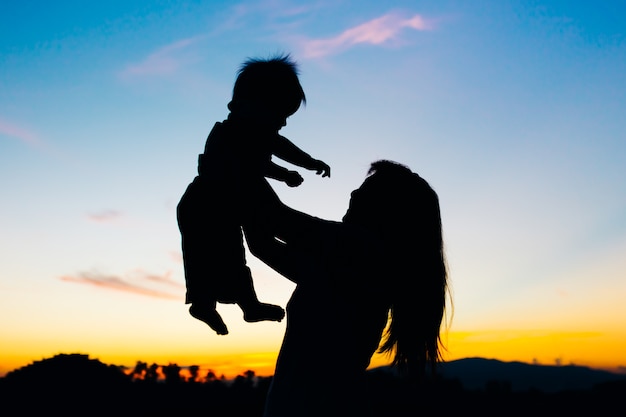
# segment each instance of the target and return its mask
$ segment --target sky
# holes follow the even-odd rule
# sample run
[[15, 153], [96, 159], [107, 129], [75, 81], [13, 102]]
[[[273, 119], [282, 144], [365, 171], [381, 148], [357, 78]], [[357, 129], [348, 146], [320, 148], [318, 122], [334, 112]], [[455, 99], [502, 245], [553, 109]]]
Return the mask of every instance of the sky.
[[[474, 356], [555, 365], [575, 364], [626, 372], [626, 117], [626, 3], [619, 1], [375, 1], [371, 0], [147, 1], [24, 1], [0, 4], [0, 374], [59, 353], [85, 353], [106, 363], [133, 367], [137, 361], [162, 364], [197, 365], [228, 377], [249, 370], [271, 376], [286, 322], [245, 323], [235, 305], [219, 305], [231, 334], [220, 337], [187, 313], [179, 232], [175, 220], [175, 206], [196, 172], [197, 157], [213, 124], [225, 118], [237, 69], [244, 59], [288, 52], [298, 63], [307, 102], [280, 132], [308, 153], [332, 166], [330, 179], [299, 169], [305, 180], [297, 189], [271, 182], [281, 199], [291, 207], [328, 220], [340, 220], [347, 208], [350, 192], [361, 184], [371, 161], [385, 158], [405, 164], [425, 178], [439, 194], [453, 303], [444, 335], [446, 361]], [[260, 300], [286, 306], [294, 285], [248, 254]], [[385, 364], [388, 357], [375, 356], [371, 366]]]

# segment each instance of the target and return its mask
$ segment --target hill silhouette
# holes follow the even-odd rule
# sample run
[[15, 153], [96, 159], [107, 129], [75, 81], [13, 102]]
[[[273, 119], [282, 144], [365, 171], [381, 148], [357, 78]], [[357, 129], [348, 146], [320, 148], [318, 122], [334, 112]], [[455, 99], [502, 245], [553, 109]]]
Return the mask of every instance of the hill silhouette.
[[38, 361], [10, 372], [0, 380], [0, 389], [4, 398], [2, 402], [5, 407], [9, 406], [16, 415], [34, 415], [45, 410], [54, 411], [60, 415], [93, 415], [91, 410], [96, 410], [95, 415], [105, 415], [113, 412], [120, 405], [127, 402], [131, 382], [120, 367], [105, 364], [82, 354], [60, 354], [50, 358]]
[[477, 358], [466, 358], [441, 364], [441, 371], [444, 377], [451, 379], [456, 379], [460, 380], [464, 388], [473, 390], [484, 389], [491, 382], [508, 382], [512, 391], [523, 391], [536, 390], [544, 392], [556, 392], [570, 390], [589, 390], [598, 384], [622, 380], [626, 380], [626, 375], [575, 365], [547, 365], [529, 364], [515, 361], [511, 362], [505, 362], [493, 359]]
[[124, 367], [105, 364], [84, 354], [57, 354], [51, 358], [35, 362], [10, 372], [0, 380], [0, 402], [5, 410], [12, 410], [13, 415], [27, 416], [44, 415], [83, 416], [171, 416], [194, 414], [230, 417], [260, 416], [269, 382], [268, 378], [256, 377], [253, 371], [248, 371], [227, 382], [209, 372], [202, 382], [193, 377], [185, 378], [180, 375], [181, 368], [175, 364], [161, 365], [138, 362], [133, 372], [124, 372]]
[[29, 384], [33, 385], [59, 384], [65, 386], [75, 386], [79, 388], [94, 384], [103, 385], [115, 385], [128, 382], [128, 378], [121, 367], [111, 365], [107, 365], [96, 359], [91, 359], [87, 354], [72, 353], [74, 354], [60, 354], [53, 357], [34, 362], [26, 366], [7, 373], [5, 381], [12, 384]]
[[[114, 416], [171, 415], [197, 414], [224, 417], [260, 417], [271, 377], [256, 377], [252, 370], [231, 380], [218, 378], [210, 372], [202, 378], [192, 366], [190, 378], [180, 376], [181, 368], [174, 364], [149, 366], [141, 361], [131, 373], [119, 366], [105, 364], [84, 354], [60, 354], [12, 371], [0, 380], [0, 398], [5, 410], [13, 410], [14, 415]], [[483, 416], [570, 415], [606, 415], [614, 410], [623, 410], [623, 400], [626, 396], [626, 376], [579, 366], [545, 366], [478, 358], [468, 358], [442, 363], [440, 376], [419, 385], [406, 380], [388, 367], [375, 368], [368, 372], [370, 394], [374, 399], [375, 415], [382, 417], [401, 417], [431, 415], [479, 414]], [[329, 377], [340, 378], [340, 372], [328, 372]]]

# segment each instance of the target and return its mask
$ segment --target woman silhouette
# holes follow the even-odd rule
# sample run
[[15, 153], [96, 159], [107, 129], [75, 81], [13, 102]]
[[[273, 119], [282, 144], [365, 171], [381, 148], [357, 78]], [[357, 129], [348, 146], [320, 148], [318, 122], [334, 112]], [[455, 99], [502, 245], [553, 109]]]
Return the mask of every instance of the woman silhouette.
[[283, 252], [256, 245], [253, 227], [246, 236], [251, 252], [297, 284], [287, 306], [286, 330], [266, 402], [264, 417], [349, 416], [366, 416], [371, 413], [365, 383], [366, 370], [375, 351], [390, 353], [392, 364], [413, 378], [422, 378], [429, 369], [433, 372], [441, 356], [440, 331], [445, 310], [448, 288], [438, 196], [425, 180], [405, 166], [391, 161], [382, 160], [372, 163], [364, 183], [351, 194], [349, 207], [341, 222], [327, 221], [298, 212], [279, 203], [276, 236], [285, 243]]

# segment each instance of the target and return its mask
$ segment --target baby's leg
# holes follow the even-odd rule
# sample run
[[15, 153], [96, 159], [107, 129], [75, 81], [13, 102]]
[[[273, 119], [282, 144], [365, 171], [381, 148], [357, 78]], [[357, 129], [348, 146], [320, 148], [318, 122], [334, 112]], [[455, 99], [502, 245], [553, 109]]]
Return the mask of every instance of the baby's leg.
[[221, 223], [215, 220], [209, 215], [211, 206], [202, 183], [198, 177], [187, 188], [177, 207], [177, 219], [181, 237], [186, 287], [186, 295], [185, 304], [191, 304], [189, 311], [191, 316], [206, 323], [218, 334], [223, 335], [228, 334], [227, 328], [221, 317], [217, 312], [212, 282], [216, 279], [212, 259], [221, 257], [219, 253], [215, 254], [213, 250], [213, 242], [208, 237], [215, 235], [215, 225]]
[[240, 290], [240, 295], [237, 303], [244, 313], [244, 320], [248, 322], [269, 321], [281, 321], [285, 315], [284, 309], [276, 305], [265, 303], [259, 301], [255, 292], [249, 267], [242, 268], [241, 274], [237, 279]]

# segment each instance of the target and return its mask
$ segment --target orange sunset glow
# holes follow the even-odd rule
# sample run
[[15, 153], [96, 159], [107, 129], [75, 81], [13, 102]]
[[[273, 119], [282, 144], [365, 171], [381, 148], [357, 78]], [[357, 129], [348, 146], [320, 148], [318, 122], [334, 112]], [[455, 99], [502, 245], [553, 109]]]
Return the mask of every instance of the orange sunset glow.
[[[269, 179], [280, 200], [292, 208], [326, 220], [342, 221], [352, 192], [363, 183], [371, 162], [384, 158], [404, 164], [428, 181], [439, 197], [445, 249], [450, 275], [451, 298], [442, 335], [446, 362], [470, 357], [549, 365], [578, 365], [626, 375], [626, 32], [626, 2], [546, 1], [525, 2], [391, 1], [314, 1], [282, 0], [162, 2], [140, 1], [75, 2], [63, 1], [4, 1], [0, 7], [0, 370], [1, 375], [58, 354], [80, 353], [131, 371], [138, 362], [199, 368], [230, 379], [252, 369], [259, 376], [272, 376], [287, 321], [247, 323], [236, 305], [217, 304], [230, 333], [222, 337], [189, 314], [176, 208], [185, 189], [198, 172], [198, 159], [213, 124], [226, 118], [237, 70], [245, 59], [286, 51], [298, 64], [307, 103], [291, 116], [279, 133], [330, 166], [333, 174], [328, 179], [283, 162], [305, 180], [296, 188]], [[286, 307], [296, 285], [247, 252], [246, 256], [260, 301]], [[374, 355], [369, 368], [388, 365], [389, 357]], [[390, 282], [384, 275], [377, 284], [383, 288]]]

